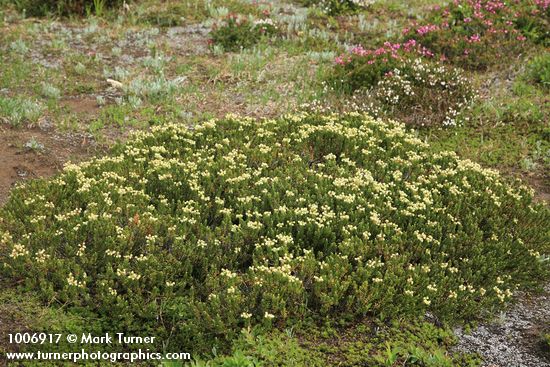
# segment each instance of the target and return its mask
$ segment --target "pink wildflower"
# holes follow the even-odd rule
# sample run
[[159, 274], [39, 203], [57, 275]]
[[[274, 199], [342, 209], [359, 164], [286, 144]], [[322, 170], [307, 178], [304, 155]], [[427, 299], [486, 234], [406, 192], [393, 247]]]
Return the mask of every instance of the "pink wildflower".
[[346, 63], [343, 56], [339, 56], [335, 58], [335, 63], [339, 65], [345, 65]]
[[481, 41], [481, 37], [477, 34], [476, 35], [472, 35], [469, 39], [468, 37], [468, 42], [471, 43], [476, 43]]

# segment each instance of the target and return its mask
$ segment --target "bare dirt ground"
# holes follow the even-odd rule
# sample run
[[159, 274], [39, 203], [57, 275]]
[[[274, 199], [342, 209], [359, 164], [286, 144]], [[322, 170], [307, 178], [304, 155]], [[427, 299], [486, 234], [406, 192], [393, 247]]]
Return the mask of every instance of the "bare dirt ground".
[[0, 126], [0, 205], [7, 200], [11, 188], [18, 182], [26, 180], [52, 176], [62, 168], [64, 163], [71, 161], [80, 161], [89, 157], [100, 150], [92, 139], [84, 135], [63, 133], [37, 127], [24, 129], [20, 128], [11, 128], [7, 126]]
[[535, 191], [535, 197], [540, 201], [542, 201], [549, 205], [550, 201], [550, 177], [547, 173], [547, 175], [542, 177], [533, 176], [529, 176], [525, 179], [529, 184]]

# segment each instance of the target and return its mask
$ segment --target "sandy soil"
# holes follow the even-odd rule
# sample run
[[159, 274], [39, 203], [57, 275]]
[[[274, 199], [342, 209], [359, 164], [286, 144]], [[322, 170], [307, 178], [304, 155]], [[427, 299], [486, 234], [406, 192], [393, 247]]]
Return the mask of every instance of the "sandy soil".
[[11, 128], [5, 125], [0, 125], [0, 204], [4, 203], [8, 197], [11, 188], [18, 182], [25, 180], [51, 176], [61, 169], [64, 163], [68, 161], [81, 161], [98, 152], [97, 146], [93, 140], [86, 136], [78, 134], [62, 133], [38, 127], [30, 128]]

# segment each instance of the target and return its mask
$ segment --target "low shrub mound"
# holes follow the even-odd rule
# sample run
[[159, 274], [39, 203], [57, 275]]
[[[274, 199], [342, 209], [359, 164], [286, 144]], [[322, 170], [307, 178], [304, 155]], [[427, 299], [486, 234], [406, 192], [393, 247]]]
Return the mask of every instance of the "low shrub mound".
[[411, 40], [405, 43], [397, 43], [385, 42], [384, 45], [376, 49], [366, 49], [359, 45], [350, 49], [349, 52], [344, 53], [335, 58], [335, 64], [333, 72], [330, 76], [329, 80], [334, 87], [339, 91], [349, 93], [362, 88], [369, 88], [373, 87], [389, 73], [401, 65], [408, 60], [414, 59], [420, 56], [431, 56], [427, 50], [418, 45], [415, 40]]
[[210, 41], [211, 45], [220, 47], [226, 51], [237, 51], [254, 46], [263, 38], [270, 38], [276, 35], [278, 31], [276, 25], [270, 18], [251, 20], [242, 16], [233, 14], [229, 14], [214, 25], [210, 33], [211, 38]]
[[404, 35], [406, 40], [414, 39], [437, 55], [448, 59], [461, 67], [476, 70], [483, 70], [490, 66], [501, 63], [502, 57], [511, 54], [520, 54], [531, 42], [548, 46], [550, 38], [550, 2], [545, 0], [505, 1], [481, 0], [457, 0], [444, 7], [436, 7], [430, 16], [424, 21], [404, 30]]
[[431, 58], [432, 54], [413, 39], [403, 44], [386, 42], [383, 46], [377, 49], [367, 49], [357, 46], [335, 58], [335, 64], [327, 82], [334, 91], [354, 95], [350, 101], [351, 109], [367, 112], [374, 116], [390, 117], [414, 126], [453, 126], [460, 123], [465, 110], [470, 107], [476, 96], [476, 92], [462, 71], [436, 61]]
[[454, 126], [462, 122], [464, 113], [472, 104], [476, 96], [475, 90], [471, 87], [471, 82], [465, 77], [461, 71], [438, 64], [426, 62], [419, 58], [413, 60], [408, 60], [398, 68], [391, 71], [369, 92], [375, 102], [374, 106], [379, 108], [379, 112], [393, 117], [410, 125], [419, 126]]
[[338, 15], [347, 13], [351, 13], [355, 12], [359, 10], [365, 9], [372, 5], [376, 1], [372, 0], [302, 0], [298, 1], [305, 6], [318, 8], [321, 11], [329, 15]]
[[532, 193], [524, 187], [505, 183], [498, 174], [448, 152], [434, 154], [399, 123], [378, 121], [361, 114], [320, 116], [303, 114], [262, 121], [236, 117], [207, 121], [191, 128], [177, 124], [154, 127], [151, 133], [139, 132], [130, 143], [115, 149], [113, 155], [77, 165], [68, 165], [56, 179], [34, 181], [15, 189], [0, 213], [0, 254], [3, 275], [40, 296], [44, 301], [66, 303], [69, 310], [99, 321], [106, 331], [145, 332], [159, 336], [167, 349], [205, 351], [234, 339], [242, 328], [253, 324], [260, 328], [283, 327], [304, 319], [330, 317], [351, 320], [364, 315], [381, 319], [422, 316], [428, 311], [444, 322], [479, 316], [482, 308], [497, 307], [509, 300], [516, 288], [534, 285], [549, 273], [543, 255], [548, 252], [549, 209], [533, 203]]

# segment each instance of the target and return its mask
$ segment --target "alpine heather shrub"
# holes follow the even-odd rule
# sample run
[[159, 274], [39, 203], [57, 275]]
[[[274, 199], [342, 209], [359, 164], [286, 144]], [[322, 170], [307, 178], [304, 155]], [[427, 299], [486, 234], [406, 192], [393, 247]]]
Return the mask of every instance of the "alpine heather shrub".
[[436, 7], [427, 21], [414, 25], [409, 28], [404, 29], [403, 33], [406, 40], [414, 39], [439, 57], [446, 59], [463, 67], [476, 70], [482, 70], [499, 62], [507, 55], [520, 53], [530, 41], [547, 45], [550, 33], [550, 1], [543, 0], [510, 1], [476, 0], [456, 0], [445, 7]]
[[453, 126], [460, 122], [465, 109], [471, 105], [476, 94], [470, 83], [459, 69], [454, 69], [434, 60], [430, 52], [417, 44], [416, 40], [410, 40], [405, 43], [394, 44], [387, 42], [380, 48], [369, 51], [358, 45], [349, 51], [335, 58], [335, 64], [327, 82], [333, 91], [353, 94], [346, 109], [365, 111], [372, 115], [392, 118], [416, 126], [430, 126], [434, 125]]
[[355, 105], [354, 110], [368, 111], [370, 115], [389, 117], [404, 122], [408, 125], [419, 126], [455, 126], [467, 118], [463, 114], [472, 104], [475, 99], [476, 94], [469, 81], [460, 70], [448, 67], [440, 63], [428, 62], [420, 58], [407, 60], [393, 70], [388, 72], [374, 87], [366, 91], [359, 91], [352, 96], [350, 105]]
[[403, 44], [386, 42], [383, 46], [377, 49], [365, 49], [360, 45], [352, 48], [347, 52], [335, 58], [335, 65], [328, 80], [329, 84], [336, 90], [341, 92], [350, 93], [358, 89], [373, 87], [388, 73], [393, 70], [409, 58], [414, 58], [420, 55], [426, 55], [426, 51], [417, 45], [416, 40], [411, 40]]
[[374, 4], [375, 0], [302, 0], [301, 3], [306, 6], [315, 6], [323, 12], [329, 15], [338, 15], [346, 13], [353, 12], [358, 10], [367, 8], [371, 5]]
[[65, 303], [68, 310], [100, 319], [106, 331], [155, 334], [172, 350], [192, 349], [196, 353], [209, 352], [213, 346], [225, 346], [244, 326], [257, 325], [264, 328], [283, 327], [305, 317], [375, 317], [380, 319], [422, 316], [428, 311], [445, 321], [480, 316], [480, 309], [505, 304], [516, 289], [534, 284], [549, 274], [547, 264], [541, 260], [548, 252], [549, 209], [533, 202], [532, 192], [523, 186], [507, 184], [497, 173], [448, 152], [435, 153], [398, 123], [381, 121], [359, 114], [321, 116], [302, 114], [264, 121], [229, 116], [222, 120], [209, 120], [190, 128], [177, 123], [154, 127], [150, 133], [138, 132], [132, 141], [115, 149], [112, 155], [76, 165], [70, 164], [54, 179], [33, 181], [14, 190], [7, 204], [0, 211], [0, 252], [2, 276], [41, 296], [44, 301]]

